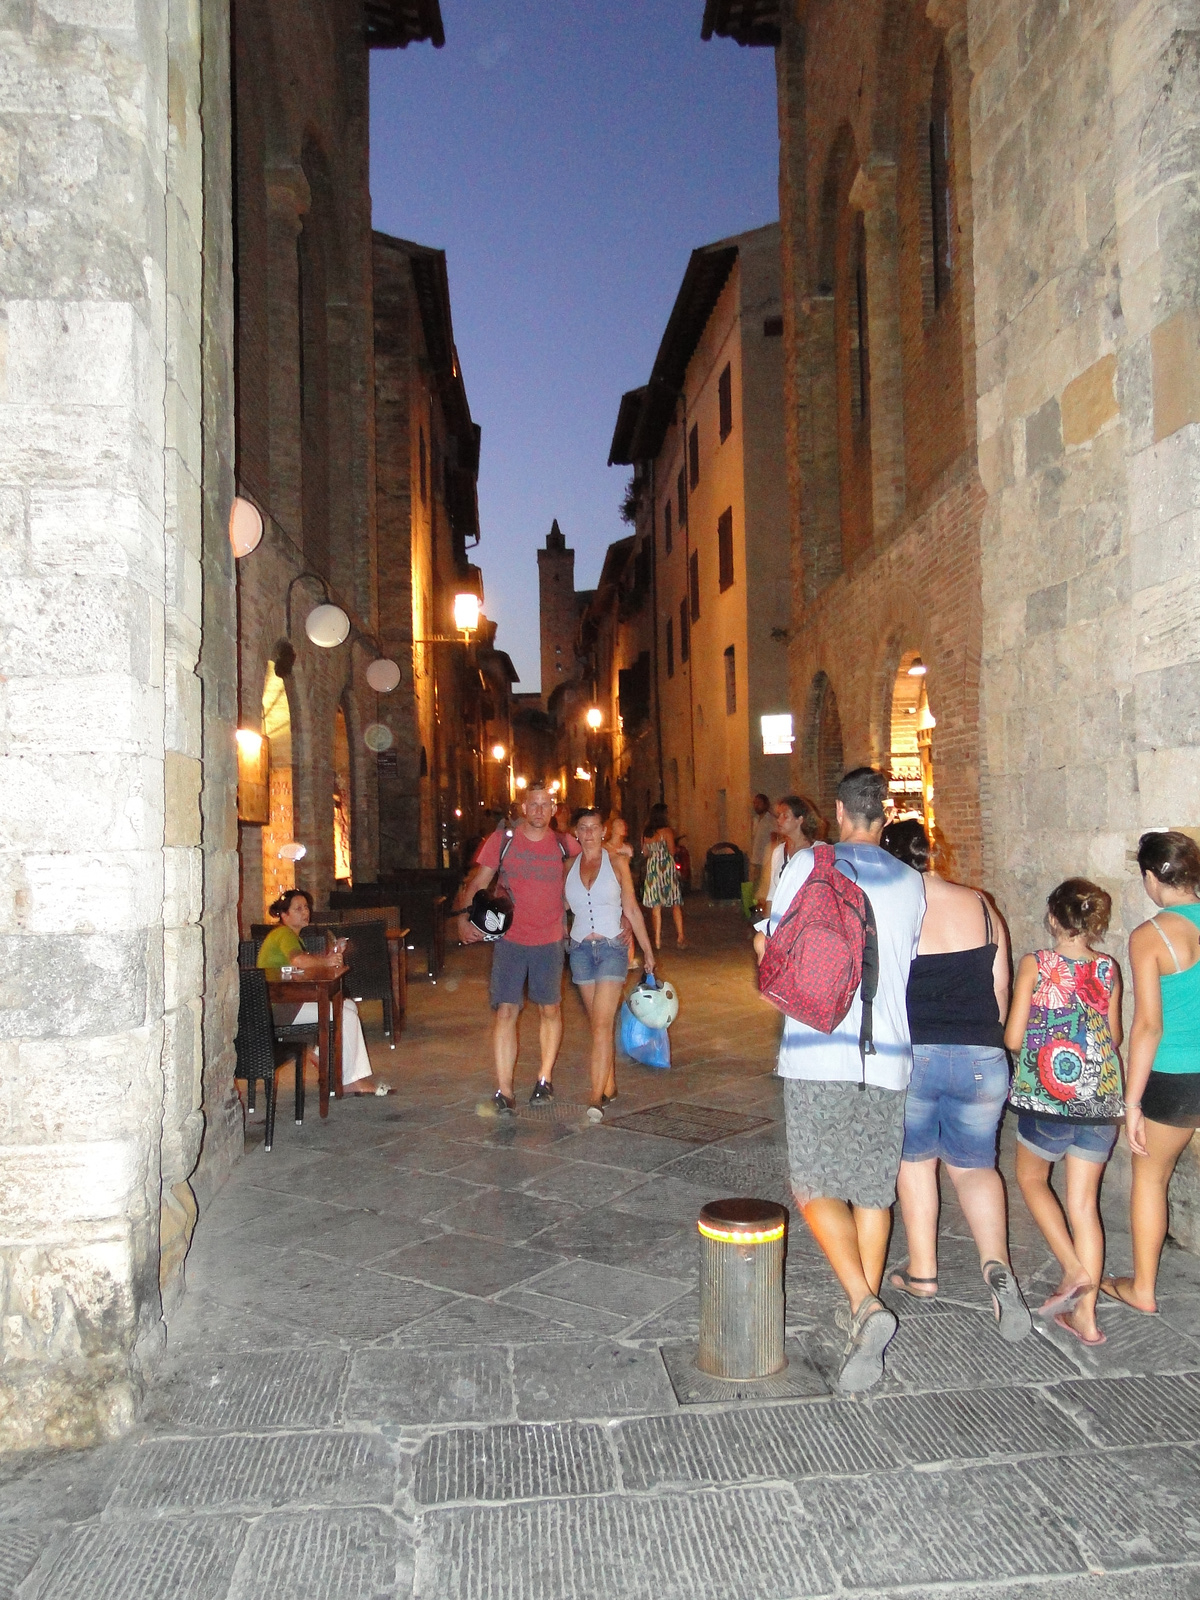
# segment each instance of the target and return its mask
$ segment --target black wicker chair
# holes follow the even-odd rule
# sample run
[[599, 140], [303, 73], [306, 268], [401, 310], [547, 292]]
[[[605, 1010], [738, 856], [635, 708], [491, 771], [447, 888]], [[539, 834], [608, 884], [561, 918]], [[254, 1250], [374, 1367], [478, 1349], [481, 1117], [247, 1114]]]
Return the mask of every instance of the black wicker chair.
[[[298, 1046], [301, 1051], [318, 1046], [319, 1025], [314, 1022], [305, 1024], [274, 1024], [274, 1035], [277, 1043]], [[251, 925], [252, 939], [239, 941], [239, 966], [244, 969], [256, 969], [258, 954], [263, 941], [273, 925]], [[310, 953], [324, 953], [326, 941], [323, 930], [314, 930], [314, 942]], [[255, 1083], [249, 1080], [247, 1088], [247, 1108], [252, 1114], [256, 1105]], [[304, 1057], [302, 1052], [298, 1069], [303, 1073]], [[310, 948], [303, 934], [306, 949]]]
[[379, 1000], [383, 1007], [384, 1030], [391, 1048], [395, 1049], [392, 976], [386, 933], [387, 921], [382, 916], [379, 920], [349, 924], [324, 924], [319, 931], [329, 934], [331, 938], [346, 938], [349, 942], [344, 958], [349, 970], [344, 981], [344, 992], [357, 1002], [361, 1000]]
[[253, 1111], [254, 1086], [259, 1079], [263, 1080], [265, 1095], [265, 1150], [270, 1152], [273, 1142], [276, 1102], [276, 1079], [278, 1071], [292, 1061], [295, 1069], [295, 1118], [298, 1126], [303, 1122], [304, 1096], [303, 1048], [295, 1044], [282, 1043], [276, 1038], [265, 974], [261, 969], [241, 967], [239, 971], [240, 997], [238, 1026], [235, 1038], [235, 1077], [247, 1082], [248, 1110]]

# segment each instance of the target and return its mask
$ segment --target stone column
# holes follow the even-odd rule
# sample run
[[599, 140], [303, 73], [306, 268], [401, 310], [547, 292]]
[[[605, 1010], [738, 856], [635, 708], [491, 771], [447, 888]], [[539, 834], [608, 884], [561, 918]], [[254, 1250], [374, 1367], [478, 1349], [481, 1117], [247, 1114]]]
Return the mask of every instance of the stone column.
[[300, 419], [300, 353], [298, 239], [311, 199], [308, 182], [299, 165], [280, 165], [267, 169], [266, 184], [270, 212], [268, 322], [270, 420], [269, 435], [271, 513], [297, 547], [303, 549], [302, 477], [303, 459]]
[[866, 241], [866, 265], [870, 375], [870, 417], [874, 535], [877, 548], [902, 517], [905, 500], [904, 437], [898, 263], [898, 223], [896, 199], [896, 168], [893, 161], [872, 161], [860, 168], [849, 194], [850, 205], [863, 212]]

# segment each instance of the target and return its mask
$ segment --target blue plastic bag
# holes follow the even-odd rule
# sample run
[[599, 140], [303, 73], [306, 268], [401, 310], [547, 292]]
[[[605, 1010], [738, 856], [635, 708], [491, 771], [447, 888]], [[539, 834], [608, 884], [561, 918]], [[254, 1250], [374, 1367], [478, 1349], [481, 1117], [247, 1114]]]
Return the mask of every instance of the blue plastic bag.
[[620, 1046], [623, 1053], [643, 1065], [657, 1069], [667, 1069], [671, 1066], [670, 1054], [669, 1031], [665, 1029], [651, 1029], [637, 1019], [626, 1002], [622, 1005], [620, 1013]]

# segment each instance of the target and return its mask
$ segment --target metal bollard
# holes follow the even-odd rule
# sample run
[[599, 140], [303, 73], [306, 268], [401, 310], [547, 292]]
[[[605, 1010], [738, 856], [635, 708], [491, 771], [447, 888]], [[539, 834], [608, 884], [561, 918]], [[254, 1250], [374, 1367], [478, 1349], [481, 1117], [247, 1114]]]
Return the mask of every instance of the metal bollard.
[[782, 1371], [787, 1363], [784, 1351], [783, 1257], [787, 1216], [782, 1205], [754, 1199], [730, 1198], [705, 1204], [697, 1223], [700, 1236], [700, 1310], [697, 1367], [707, 1375], [728, 1380], [763, 1378]]

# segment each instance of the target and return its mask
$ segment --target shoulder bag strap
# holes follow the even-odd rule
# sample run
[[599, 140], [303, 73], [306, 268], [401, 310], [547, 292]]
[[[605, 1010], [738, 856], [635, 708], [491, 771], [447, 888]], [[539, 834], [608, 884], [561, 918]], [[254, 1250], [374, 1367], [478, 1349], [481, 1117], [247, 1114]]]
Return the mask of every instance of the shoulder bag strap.
[[1173, 946], [1155, 916], [1150, 921], [1167, 947], [1173, 961], [1176, 973], [1183, 971]]

